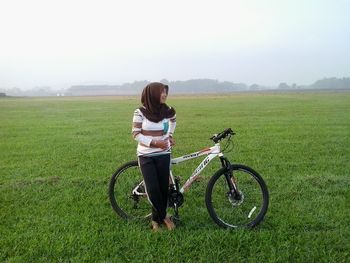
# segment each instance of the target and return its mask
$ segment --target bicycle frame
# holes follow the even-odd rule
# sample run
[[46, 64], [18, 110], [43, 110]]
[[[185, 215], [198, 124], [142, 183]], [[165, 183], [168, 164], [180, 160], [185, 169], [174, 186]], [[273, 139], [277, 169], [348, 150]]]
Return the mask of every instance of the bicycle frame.
[[171, 169], [172, 165], [176, 165], [183, 162], [200, 157], [206, 155], [208, 156], [198, 165], [198, 166], [194, 171], [187, 181], [185, 183], [180, 189], [179, 191], [183, 193], [188, 189], [198, 176], [213, 159], [218, 156], [221, 157], [223, 156], [223, 153], [221, 152], [220, 143], [216, 143], [215, 146], [209, 147], [210, 148], [205, 148], [199, 151], [172, 159], [171, 158], [171, 162], [170, 173], [171, 183], [175, 184], [174, 175], [173, 177], [172, 171]]

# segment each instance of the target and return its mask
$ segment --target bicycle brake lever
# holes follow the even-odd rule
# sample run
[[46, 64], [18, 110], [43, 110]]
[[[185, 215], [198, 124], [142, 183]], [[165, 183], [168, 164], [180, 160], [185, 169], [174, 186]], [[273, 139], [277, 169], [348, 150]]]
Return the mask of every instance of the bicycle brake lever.
[[209, 139], [212, 140], [219, 134], [215, 134]]

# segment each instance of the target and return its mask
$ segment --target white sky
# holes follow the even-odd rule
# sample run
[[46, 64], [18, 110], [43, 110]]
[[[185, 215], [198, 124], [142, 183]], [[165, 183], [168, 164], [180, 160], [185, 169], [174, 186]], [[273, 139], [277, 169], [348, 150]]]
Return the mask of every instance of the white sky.
[[159, 81], [164, 78], [170, 80], [185, 80], [195, 78], [209, 78], [251, 84], [272, 85], [276, 86], [281, 82], [304, 84], [310, 84], [323, 77], [350, 77], [350, 1], [342, 0], [234, 0], [227, 1], [219, 0], [206, 1], [182, 0], [173, 1], [159, 0], [110, 0], [0, 0], [0, 88], [17, 87], [23, 89], [49, 85], [53, 88], [65, 88], [77, 84], [120, 84], [137, 80]]

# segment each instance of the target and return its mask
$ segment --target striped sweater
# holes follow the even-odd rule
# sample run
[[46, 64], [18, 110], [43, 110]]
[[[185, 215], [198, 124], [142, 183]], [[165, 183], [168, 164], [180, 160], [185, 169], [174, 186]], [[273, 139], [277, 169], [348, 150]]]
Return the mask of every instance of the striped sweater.
[[140, 109], [136, 109], [134, 112], [133, 118], [132, 133], [135, 140], [138, 141], [137, 152], [137, 156], [150, 155], [165, 154], [170, 153], [170, 143], [168, 144], [168, 148], [166, 149], [151, 147], [151, 140], [169, 140], [169, 136], [171, 138], [175, 130], [176, 124], [176, 114], [170, 118], [166, 118], [157, 123], [151, 121], [146, 118], [143, 114]]

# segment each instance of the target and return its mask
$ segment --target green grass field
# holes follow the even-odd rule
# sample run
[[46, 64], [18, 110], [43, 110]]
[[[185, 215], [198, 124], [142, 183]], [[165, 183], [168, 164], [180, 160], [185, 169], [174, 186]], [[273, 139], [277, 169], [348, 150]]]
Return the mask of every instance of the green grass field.
[[[181, 223], [174, 232], [151, 233], [147, 222], [127, 223], [117, 217], [110, 206], [107, 193], [109, 178], [116, 168], [123, 163], [135, 158], [136, 143], [131, 139], [130, 131], [133, 111], [140, 104], [137, 97], [108, 97], [8, 98], [0, 99], [0, 262], [82, 262], [324, 262], [349, 262], [350, 256], [350, 93], [269, 93], [235, 94], [227, 96], [205, 96], [169, 97], [168, 103], [177, 109], [176, 147], [173, 152], [174, 156], [186, 154], [211, 145], [209, 136], [231, 126], [236, 132], [234, 150], [226, 155], [234, 162], [246, 164], [259, 172], [267, 183], [270, 194], [270, 206], [264, 221], [254, 230], [227, 230], [219, 228], [208, 215], [204, 201], [206, 183], [220, 164], [217, 160], [205, 171], [203, 180], [194, 184], [185, 195], [185, 203], [180, 209]], [[197, 165], [199, 159], [175, 168], [175, 173], [185, 179]]]

